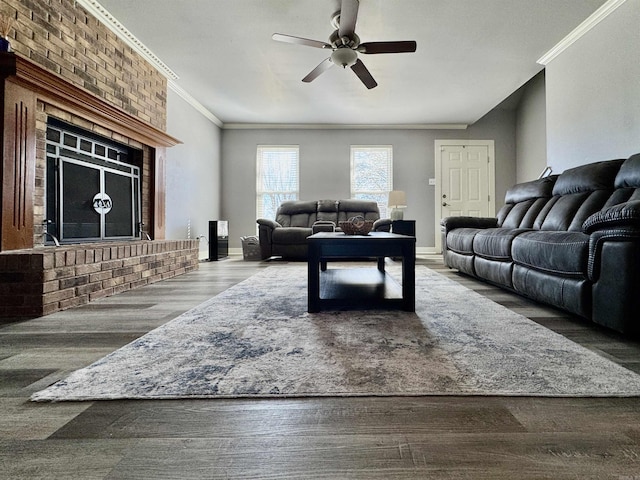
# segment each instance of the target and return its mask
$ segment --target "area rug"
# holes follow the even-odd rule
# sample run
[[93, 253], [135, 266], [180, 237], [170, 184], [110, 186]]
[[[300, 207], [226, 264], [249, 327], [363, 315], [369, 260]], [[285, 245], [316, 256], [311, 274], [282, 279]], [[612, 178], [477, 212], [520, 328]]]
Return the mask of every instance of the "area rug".
[[424, 266], [416, 267], [416, 312], [372, 310], [307, 313], [305, 265], [277, 265], [264, 270], [87, 367], [32, 396], [33, 401], [318, 396], [518, 395], [523, 396], [640, 396], [640, 376], [511, 311]]

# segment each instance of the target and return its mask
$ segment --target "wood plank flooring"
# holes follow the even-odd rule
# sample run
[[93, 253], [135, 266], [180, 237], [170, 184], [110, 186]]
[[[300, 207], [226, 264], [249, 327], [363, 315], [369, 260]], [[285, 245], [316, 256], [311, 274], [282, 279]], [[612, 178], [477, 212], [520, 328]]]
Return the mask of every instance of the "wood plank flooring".
[[[203, 262], [198, 271], [71, 310], [32, 320], [0, 323], [0, 479], [229, 479], [233, 478], [286, 479], [590, 479], [640, 480], [640, 398], [578, 398], [438, 397], [410, 398], [327, 398], [248, 400], [119, 401], [37, 404], [28, 401], [29, 395], [112, 351], [266, 267], [284, 262], [245, 262], [237, 257], [217, 262]], [[418, 260], [464, 285], [640, 374], [640, 343], [589, 324], [557, 310], [537, 304], [444, 268], [438, 256]]]

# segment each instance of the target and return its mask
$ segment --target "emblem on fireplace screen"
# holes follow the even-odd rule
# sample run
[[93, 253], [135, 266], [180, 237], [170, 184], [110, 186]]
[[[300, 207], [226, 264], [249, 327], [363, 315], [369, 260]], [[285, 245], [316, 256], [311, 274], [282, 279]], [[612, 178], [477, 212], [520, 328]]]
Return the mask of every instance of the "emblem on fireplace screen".
[[95, 211], [99, 214], [106, 214], [110, 212], [112, 208], [112, 201], [108, 194], [104, 193], [97, 193], [93, 198], [93, 207]]

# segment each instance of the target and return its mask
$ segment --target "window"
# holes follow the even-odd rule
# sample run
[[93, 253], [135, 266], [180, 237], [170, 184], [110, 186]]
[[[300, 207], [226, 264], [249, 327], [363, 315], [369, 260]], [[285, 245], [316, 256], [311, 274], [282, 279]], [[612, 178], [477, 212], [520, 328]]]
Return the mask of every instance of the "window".
[[257, 218], [264, 218], [275, 219], [277, 208], [284, 200], [298, 200], [299, 188], [299, 146], [258, 146], [257, 153]]
[[392, 176], [393, 168], [392, 154], [393, 150], [392, 146], [351, 146], [351, 198], [377, 201], [382, 219], [388, 217], [387, 207], [388, 199], [388, 194], [393, 188], [393, 180]]

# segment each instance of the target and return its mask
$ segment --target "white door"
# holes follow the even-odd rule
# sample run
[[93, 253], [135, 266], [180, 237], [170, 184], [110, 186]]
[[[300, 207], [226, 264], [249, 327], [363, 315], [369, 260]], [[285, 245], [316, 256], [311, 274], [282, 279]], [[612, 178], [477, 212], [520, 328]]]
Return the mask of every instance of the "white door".
[[456, 216], [490, 217], [495, 215], [494, 189], [494, 142], [490, 140], [485, 141], [456, 140], [452, 141], [436, 141], [436, 169], [435, 209], [436, 229], [436, 251], [441, 252], [440, 221], [443, 217]]

